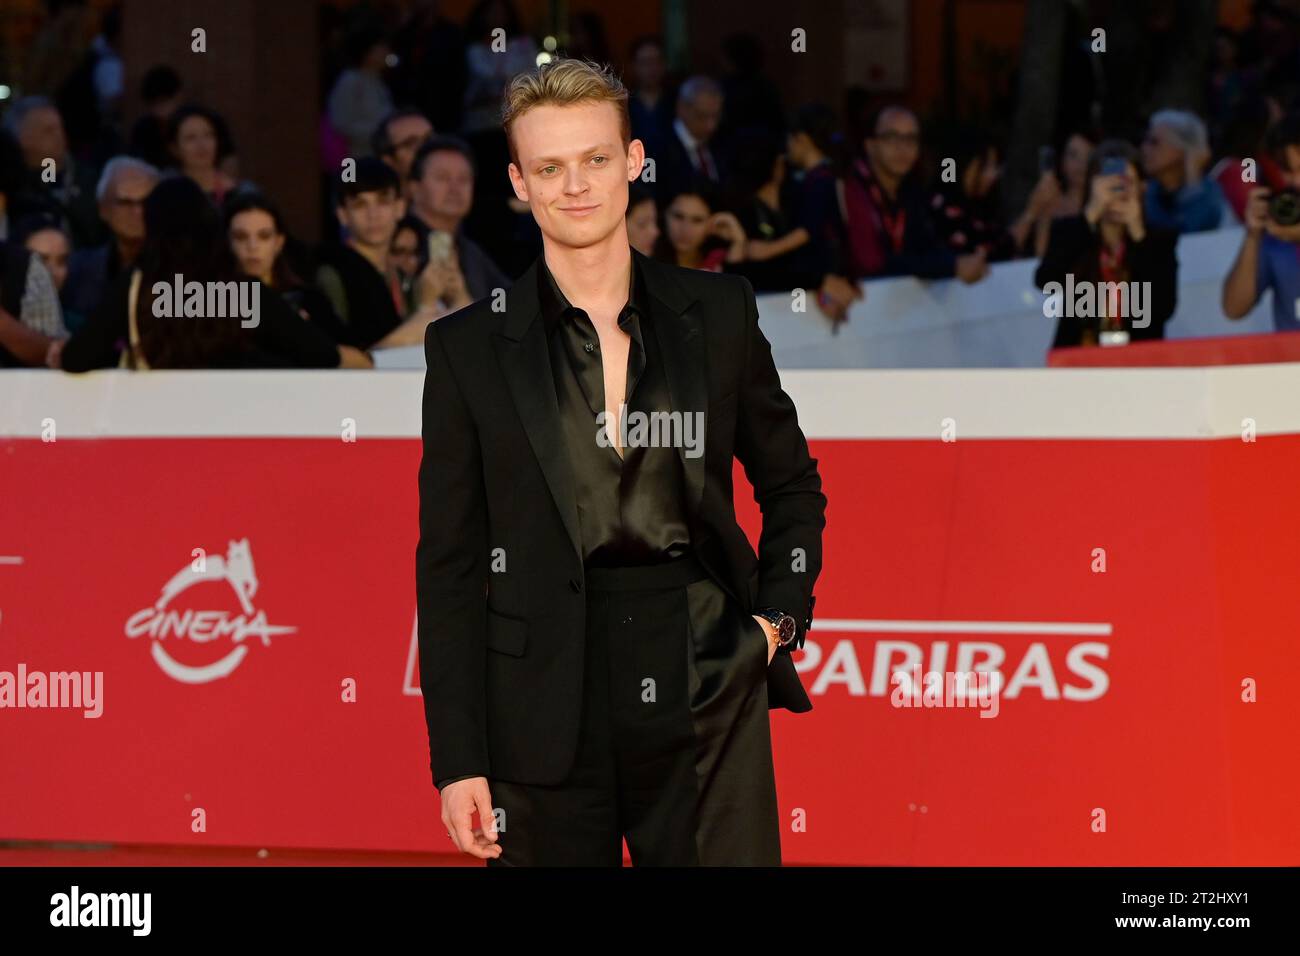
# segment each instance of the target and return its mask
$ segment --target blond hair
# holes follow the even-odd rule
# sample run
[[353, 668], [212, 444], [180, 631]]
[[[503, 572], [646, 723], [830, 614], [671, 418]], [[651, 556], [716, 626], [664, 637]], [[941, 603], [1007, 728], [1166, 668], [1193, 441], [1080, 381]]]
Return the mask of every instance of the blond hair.
[[614, 105], [619, 115], [623, 144], [626, 150], [631, 141], [630, 117], [628, 107], [628, 92], [619, 78], [609, 66], [574, 58], [558, 58], [542, 64], [532, 70], [521, 73], [512, 78], [505, 91], [502, 112], [502, 127], [506, 136], [511, 161], [518, 165], [518, 158], [513, 141], [512, 128], [515, 121], [531, 109], [545, 105], [565, 106], [589, 102], [608, 102]]

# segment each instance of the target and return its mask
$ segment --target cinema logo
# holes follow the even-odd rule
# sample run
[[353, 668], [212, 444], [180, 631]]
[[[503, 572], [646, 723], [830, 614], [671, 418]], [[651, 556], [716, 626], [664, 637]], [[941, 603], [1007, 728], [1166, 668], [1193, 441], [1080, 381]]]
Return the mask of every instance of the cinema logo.
[[[125, 633], [128, 638], [150, 637], [152, 658], [164, 673], [180, 683], [202, 684], [228, 676], [241, 664], [248, 652], [247, 639], [258, 638], [269, 648], [271, 637], [296, 632], [296, 627], [270, 625], [263, 610], [255, 608], [251, 600], [259, 587], [247, 538], [229, 542], [226, 555], [199, 556], [175, 574], [164, 586], [155, 604], [137, 611], [126, 622]], [[234, 593], [241, 611], [179, 607], [178, 598], [192, 588], [205, 582], [225, 583]], [[206, 648], [206, 659], [200, 663], [180, 659], [186, 641]], [[227, 640], [234, 645], [230, 650], [213, 659], [214, 647], [224, 647]], [[166, 649], [170, 641], [173, 651]]]
[[242, 328], [256, 328], [260, 323], [260, 282], [255, 280], [188, 282], [178, 272], [171, 283], [159, 281], [152, 286], [153, 299], [152, 314], [158, 318], [239, 318]]

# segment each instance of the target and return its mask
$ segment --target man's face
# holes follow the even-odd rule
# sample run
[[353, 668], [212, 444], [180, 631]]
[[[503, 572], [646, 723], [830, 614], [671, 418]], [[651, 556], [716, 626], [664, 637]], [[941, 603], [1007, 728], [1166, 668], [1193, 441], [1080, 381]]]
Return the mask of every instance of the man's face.
[[618, 113], [613, 103], [591, 102], [562, 106], [550, 105], [535, 107], [514, 121], [512, 133], [518, 164], [511, 163], [508, 171], [518, 199], [528, 203], [543, 235], [566, 246], [583, 247], [603, 240], [624, 226], [629, 184], [639, 173], [644, 160], [644, 146], [635, 139], [625, 151]]
[[392, 154], [384, 158], [397, 172], [404, 182], [407, 177], [415, 154], [419, 147], [433, 132], [433, 126], [422, 116], [404, 116], [390, 122], [388, 126], [388, 135], [393, 146]]
[[696, 95], [693, 99], [679, 101], [678, 114], [688, 131], [697, 141], [708, 142], [717, 130], [721, 118], [723, 102], [721, 96], [710, 92], [704, 92]]
[[473, 201], [473, 169], [466, 157], [453, 150], [441, 150], [425, 158], [421, 179], [412, 182], [411, 195], [416, 208], [427, 217], [449, 218], [458, 222], [468, 214]]
[[143, 205], [145, 200], [154, 188], [155, 178], [141, 171], [128, 168], [116, 174], [110, 183], [104, 199], [99, 205], [100, 215], [116, 238], [128, 242], [138, 242], [144, 240], [145, 232]]
[[1155, 176], [1174, 166], [1180, 165], [1183, 161], [1183, 152], [1174, 136], [1167, 127], [1156, 125], [1149, 129], [1141, 144], [1141, 151], [1144, 169], [1147, 175]]
[[19, 131], [19, 142], [23, 153], [25, 164], [30, 168], [39, 168], [47, 157], [54, 160], [57, 166], [64, 162], [66, 150], [66, 138], [60, 114], [54, 107], [41, 107], [33, 110], [26, 116]]
[[405, 205], [392, 190], [365, 192], [345, 198], [343, 205], [336, 210], [339, 221], [348, 231], [353, 240], [367, 246], [388, 248], [397, 224], [404, 214]]
[[895, 178], [902, 178], [912, 171], [919, 157], [920, 141], [919, 123], [913, 114], [900, 110], [889, 110], [879, 117], [874, 135], [868, 141], [868, 151], [873, 164]]

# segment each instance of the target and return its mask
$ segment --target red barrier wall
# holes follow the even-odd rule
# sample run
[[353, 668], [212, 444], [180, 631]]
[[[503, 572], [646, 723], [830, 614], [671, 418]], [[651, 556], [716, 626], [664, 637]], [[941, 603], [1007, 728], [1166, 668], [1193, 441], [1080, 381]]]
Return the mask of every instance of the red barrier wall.
[[[1300, 633], [1295, 543], [1300, 537], [1300, 435], [1241, 440], [813, 440], [830, 503], [816, 622], [800, 664], [815, 710], [803, 715], [772, 711], [787, 863], [1086, 865], [1297, 864], [1300, 854], [1296, 633]], [[0, 708], [0, 838], [420, 850], [449, 849], [439, 822], [413, 662], [417, 439], [370, 439], [353, 444], [322, 438], [0, 439], [0, 670], [103, 672], [103, 716], [88, 720], [76, 709]], [[886, 665], [900, 663], [911, 646], [928, 666], [943, 647], [951, 670], [965, 649], [977, 666], [1000, 653], [1006, 683], [993, 720], [975, 710], [891, 707]], [[209, 580], [180, 575], [159, 609], [165, 585], [190, 565], [192, 548], [207, 550]], [[189, 637], [150, 637], [150, 622], [169, 612]], [[737, 468], [741, 521], [754, 534], [759, 520]], [[205, 683], [177, 680], [214, 663], [234, 669]], [[1244, 679], [1256, 682], [1257, 703], [1241, 702]], [[1097, 548], [1105, 550], [1106, 572], [1093, 572]], [[205, 832], [194, 832], [194, 810], [204, 810]], [[355, 681], [356, 702], [342, 700], [347, 680]]]

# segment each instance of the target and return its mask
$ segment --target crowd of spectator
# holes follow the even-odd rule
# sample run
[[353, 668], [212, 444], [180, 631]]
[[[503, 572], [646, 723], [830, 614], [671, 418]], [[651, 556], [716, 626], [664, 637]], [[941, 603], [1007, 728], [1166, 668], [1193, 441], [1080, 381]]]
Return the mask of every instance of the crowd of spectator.
[[[118, 16], [111, 10], [73, 77], [26, 91], [7, 107], [0, 139], [0, 365], [65, 368], [371, 367], [377, 349], [421, 344], [426, 324], [512, 283], [541, 250], [540, 232], [504, 175], [509, 156], [500, 121], [501, 93], [511, 75], [536, 63], [540, 49], [508, 0], [483, 0], [462, 25], [423, 5], [395, 32], [374, 21], [352, 25], [322, 104], [321, 155], [331, 214], [330, 233], [311, 242], [291, 236], [276, 201], [240, 175], [235, 141], [222, 115], [189, 97], [176, 70], [157, 65], [142, 76], [139, 119], [122, 124]], [[760, 45], [744, 32], [725, 39], [720, 75], [672, 75], [661, 38], [642, 36], [626, 54], [631, 134], [645, 143], [648, 165], [630, 191], [628, 241], [641, 252], [687, 268], [742, 273], [760, 293], [801, 289], [832, 322], [843, 321], [875, 277], [902, 276], [980, 283], [999, 260], [1037, 258], [1036, 281], [1151, 282], [1150, 321], [1134, 326], [1126, 315], [1111, 324], [1137, 338], [1160, 338], [1176, 304], [1178, 235], [1241, 223], [1246, 237], [1224, 283], [1223, 313], [1241, 318], [1271, 289], [1277, 329], [1298, 328], [1300, 223], [1289, 221], [1277, 194], [1300, 187], [1300, 118], [1290, 85], [1275, 83], [1278, 58], [1295, 66], [1295, 43], [1262, 66], [1245, 65], [1239, 36], [1220, 30], [1208, 94], [1210, 124], [1186, 109], [1157, 109], [1137, 145], [1083, 123], [1039, 150], [1039, 179], [1017, 216], [1003, 214], [1003, 144], [985, 128], [927, 131], [914, 109], [888, 102], [843, 123], [831, 102], [789, 103], [765, 72]], [[261, 323], [245, 330], [235, 322], [181, 322], [155, 317], [153, 284], [179, 274], [197, 283], [257, 279], [262, 289]], [[574, 13], [563, 55], [609, 60], [601, 19]], [[1070, 316], [1056, 327], [1056, 346], [1096, 344], [1107, 323]], [[86, 83], [83, 99], [67, 93], [73, 81]]]

